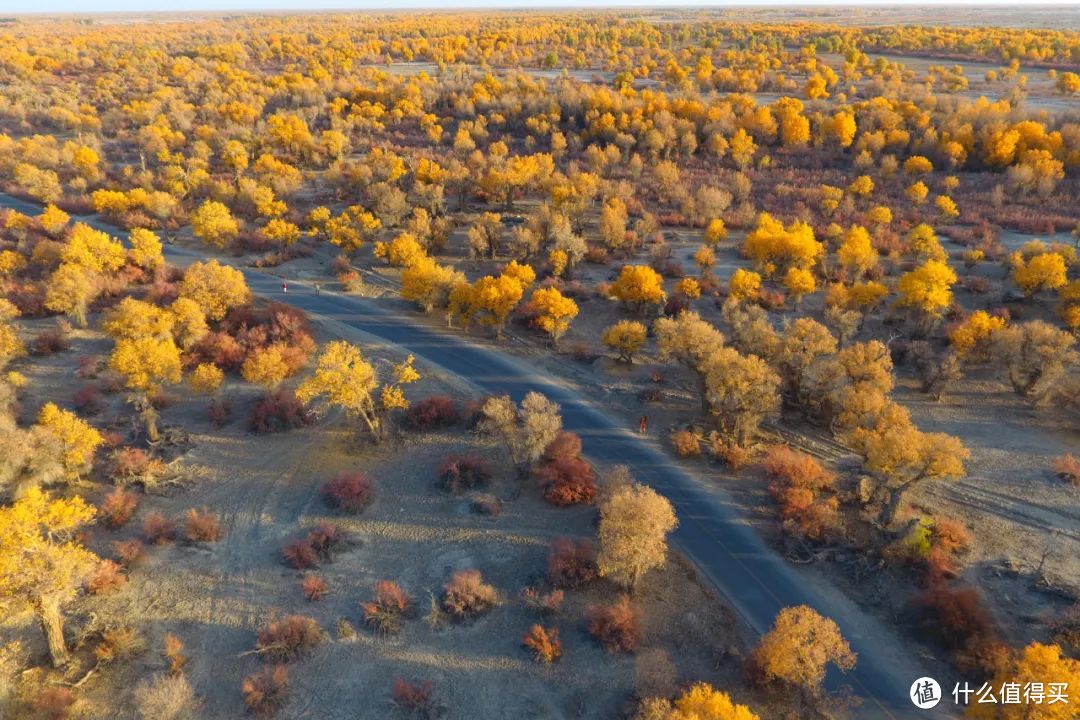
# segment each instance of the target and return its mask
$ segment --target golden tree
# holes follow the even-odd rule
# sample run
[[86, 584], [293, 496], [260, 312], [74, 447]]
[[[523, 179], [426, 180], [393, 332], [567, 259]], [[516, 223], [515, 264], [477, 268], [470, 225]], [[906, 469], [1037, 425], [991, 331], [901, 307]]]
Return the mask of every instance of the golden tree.
[[950, 344], [960, 358], [970, 362], [989, 362], [993, 338], [996, 332], [1004, 328], [1007, 324], [1004, 318], [993, 316], [982, 310], [978, 310], [967, 317], [962, 321], [953, 326], [948, 335]]
[[68, 410], [65, 410], [50, 402], [41, 407], [36, 424], [55, 437], [61, 445], [61, 461], [66, 477], [70, 480], [78, 481], [82, 475], [92, 468], [95, 453], [104, 441], [102, 435], [93, 427]]
[[422, 257], [401, 272], [401, 295], [403, 299], [414, 302], [427, 313], [431, 313], [435, 308], [443, 308], [447, 306], [452, 289], [456, 286], [467, 285], [464, 274], [450, 267], [439, 265], [431, 257]]
[[174, 322], [174, 315], [156, 305], [130, 297], [126, 297], [108, 312], [101, 328], [115, 340], [165, 337], [171, 334]]
[[553, 287], [536, 289], [530, 298], [530, 302], [537, 313], [535, 320], [536, 326], [548, 333], [553, 342], [557, 344], [559, 339], [569, 328], [571, 322], [579, 313], [578, 305], [573, 299], [563, 296], [559, 290]]
[[37, 488], [32, 488], [11, 506], [0, 507], [0, 598], [30, 607], [40, 621], [53, 665], [58, 668], [66, 665], [69, 657], [63, 630], [63, 609], [77, 594], [83, 582], [98, 562], [98, 558], [75, 539], [79, 529], [94, 519], [95, 509], [78, 497], [70, 499], [52, 499]]
[[732, 275], [729, 282], [729, 296], [737, 300], [750, 300], [756, 298], [760, 293], [762, 281], [761, 275], [755, 272], [737, 268]]
[[740, 444], [744, 444], [754, 436], [762, 420], [778, 411], [780, 406], [779, 390], [781, 379], [766, 361], [755, 355], [743, 355], [732, 348], [724, 347], [712, 354], [703, 367], [705, 391], [704, 396], [711, 413], [716, 416], [719, 432]]
[[846, 671], [855, 668], [856, 657], [834, 621], [822, 616], [807, 605], [784, 608], [779, 614], [771, 630], [764, 636], [753, 652], [753, 663], [766, 681], [776, 681], [795, 688], [805, 700], [819, 693], [829, 664]]
[[662, 277], [650, 267], [642, 265], [627, 265], [622, 268], [618, 277], [611, 287], [611, 295], [625, 304], [633, 306], [639, 313], [647, 304], [659, 305], [665, 300]]
[[58, 267], [49, 278], [46, 285], [45, 305], [47, 309], [67, 315], [80, 327], [85, 327], [87, 323], [87, 312], [89, 304], [100, 294], [100, 276], [95, 272], [81, 265], [65, 262]]
[[953, 297], [951, 288], [957, 281], [957, 275], [947, 263], [935, 260], [928, 260], [917, 268], [901, 276], [898, 285], [899, 298], [896, 302], [898, 306], [911, 308], [926, 317], [937, 318], [952, 304]]
[[651, 569], [664, 567], [667, 560], [667, 536], [678, 524], [671, 502], [647, 486], [634, 484], [620, 487], [609, 495], [601, 505], [598, 530], [599, 550], [597, 565], [601, 575], [612, 579], [633, 591], [643, 575]]
[[209, 395], [217, 392], [224, 380], [224, 374], [222, 370], [212, 363], [200, 363], [191, 372], [188, 378], [188, 383], [192, 389], [196, 392]]
[[824, 246], [815, 239], [813, 230], [807, 223], [796, 221], [785, 227], [780, 221], [773, 219], [768, 213], [760, 213], [756, 228], [747, 235], [744, 244], [744, 250], [748, 257], [754, 260], [766, 275], [770, 275], [777, 269], [785, 270], [790, 267], [810, 268], [824, 255]]
[[[1072, 720], [1076, 714], [1070, 702], [1049, 702], [1049, 696], [1056, 688], [1068, 696], [1070, 688], [1080, 687], [1080, 661], [1063, 654], [1059, 646], [1033, 642], [1021, 651], [1013, 652], [1007, 663], [998, 672], [991, 683], [993, 695], [999, 703], [971, 703], [965, 716], [978, 720]], [[1006, 684], [1017, 688], [1042, 687], [1046, 702], [1005, 703], [1002, 699], [1006, 697]]]
[[800, 303], [803, 296], [814, 292], [817, 287], [815, 278], [812, 272], [808, 269], [797, 267], [790, 267], [784, 277], [784, 285], [790, 295], [794, 298], [796, 306]]
[[619, 360], [628, 364], [632, 364], [634, 355], [638, 353], [645, 344], [647, 333], [646, 325], [636, 321], [624, 320], [616, 323], [605, 329], [602, 336], [602, 342], [606, 345], [619, 353]]
[[68, 214], [53, 204], [49, 204], [37, 218], [39, 223], [44, 231], [51, 236], [56, 237], [60, 235], [66, 227], [70, 219]]
[[232, 308], [241, 306], [250, 302], [251, 294], [242, 273], [237, 269], [221, 264], [216, 260], [193, 263], [186, 271], [179, 290], [179, 297], [192, 300], [204, 311], [206, 318], [213, 321], [221, 320]]
[[209, 331], [204, 310], [196, 301], [186, 297], [180, 297], [170, 305], [169, 310], [173, 318], [173, 332], [174, 338], [180, 347], [186, 351], [195, 346]]
[[1067, 282], [1067, 266], [1065, 258], [1057, 252], [1047, 252], [1035, 255], [1025, 262], [1022, 257], [1016, 257], [1013, 272], [1013, 280], [1029, 300], [1041, 291], [1062, 288]]
[[69, 233], [66, 244], [61, 252], [61, 260], [66, 264], [74, 264], [96, 273], [114, 272], [124, 266], [126, 255], [124, 247], [106, 234], [83, 223], [77, 223]]
[[235, 240], [239, 233], [239, 225], [227, 206], [220, 202], [212, 200], [205, 200], [189, 217], [193, 234], [208, 244], [220, 248], [224, 248], [228, 246]]
[[383, 417], [386, 411], [400, 408], [405, 400], [399, 386], [417, 381], [420, 377], [413, 367], [411, 356], [403, 363], [395, 367], [395, 382], [382, 387], [382, 397], [376, 400], [376, 393], [381, 388], [376, 370], [364, 357], [359, 348], [345, 341], [334, 341], [325, 345], [317, 360], [314, 374], [302, 382], [295, 393], [302, 402], [308, 403], [322, 396], [328, 405], [342, 408], [349, 417], [362, 420], [373, 437], [378, 441], [382, 439]]
[[727, 694], [714, 688], [708, 683], [698, 682], [686, 689], [675, 699], [673, 709], [667, 714], [656, 720], [759, 720], [759, 717], [746, 706], [733, 703]]
[[837, 251], [837, 259], [841, 266], [850, 272], [852, 279], [858, 279], [878, 264], [878, 254], [873, 246], [868, 232], [863, 226], [853, 225], [844, 235], [842, 243]]
[[182, 378], [180, 352], [170, 334], [165, 336], [144, 336], [133, 338], [122, 338], [118, 340], [109, 360], [109, 368], [124, 377], [126, 386], [133, 391], [132, 402], [141, 415], [145, 423], [149, 440], [154, 443], [158, 440], [157, 413], [152, 401], [164, 384], [177, 384]]
[[268, 346], [255, 349], [245, 359], [241, 367], [241, 375], [247, 382], [263, 386], [268, 390], [274, 389], [291, 374], [292, 369], [286, 355], [287, 347], [280, 343], [275, 343]]
[[131, 247], [128, 254], [132, 263], [138, 267], [148, 270], [154, 270], [164, 264], [164, 259], [162, 254], [163, 246], [157, 235], [148, 229], [140, 228], [133, 228], [129, 234], [129, 243]]

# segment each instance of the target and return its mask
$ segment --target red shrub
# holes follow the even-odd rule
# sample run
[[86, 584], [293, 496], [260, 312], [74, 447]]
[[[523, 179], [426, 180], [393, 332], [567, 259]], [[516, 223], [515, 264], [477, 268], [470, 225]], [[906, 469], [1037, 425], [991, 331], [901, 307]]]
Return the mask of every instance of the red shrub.
[[630, 654], [636, 650], [640, 635], [638, 611], [630, 605], [628, 596], [622, 595], [614, 605], [592, 605], [587, 610], [587, 628], [605, 650], [611, 653], [625, 652]]
[[398, 677], [395, 681], [392, 691], [392, 702], [399, 708], [407, 711], [417, 717], [432, 717], [434, 713], [433, 684], [429, 681], [406, 681]]
[[147, 515], [143, 523], [143, 535], [147, 543], [151, 544], [160, 545], [165, 544], [173, 540], [175, 536], [175, 524], [159, 511], [154, 511]]
[[256, 651], [265, 659], [272, 662], [284, 662], [293, 660], [309, 653], [325, 639], [323, 631], [314, 619], [303, 615], [288, 615], [283, 618], [270, 620], [257, 632]]
[[673, 433], [670, 438], [672, 446], [676, 454], [680, 457], [695, 457], [701, 454], [700, 440], [697, 435], [690, 431], [686, 430], [680, 430]]
[[128, 447], [119, 447], [112, 454], [112, 463], [111, 478], [115, 481], [124, 483], [137, 482], [149, 483], [165, 473], [166, 466], [160, 459], [152, 457], [143, 449]]
[[345, 534], [335, 525], [329, 522], [321, 521], [308, 533], [307, 542], [321, 560], [331, 561], [335, 551], [345, 544], [346, 540]]
[[108, 529], [115, 529], [123, 526], [129, 521], [136, 511], [138, 504], [138, 498], [134, 493], [130, 493], [121, 488], [116, 488], [105, 497], [98, 510], [99, 517]]
[[245, 353], [244, 349], [237, 340], [226, 332], [211, 332], [203, 337], [192, 350], [192, 356], [202, 362], [208, 362], [216, 365], [224, 370], [238, 371], [245, 358]]
[[483, 582], [481, 574], [477, 569], [456, 571], [445, 585], [442, 606], [443, 610], [456, 619], [473, 618], [488, 612], [498, 603], [498, 594], [495, 588]]
[[282, 548], [282, 552], [283, 558], [287, 564], [294, 568], [299, 570], [312, 568], [318, 566], [319, 562], [318, 555], [307, 538], [302, 538], [289, 541]]
[[76, 699], [72, 689], [64, 687], [45, 687], [32, 703], [35, 710], [42, 715], [45, 720], [63, 720], [68, 717], [70, 710]]
[[249, 416], [249, 428], [256, 433], [267, 433], [278, 432], [304, 426], [310, 424], [314, 419], [312, 415], [290, 390], [279, 390], [265, 396], [255, 404]]
[[835, 489], [835, 474], [822, 467], [818, 461], [808, 454], [793, 450], [785, 445], [776, 445], [769, 448], [761, 466], [771, 478], [782, 481], [783, 485], [809, 489], [814, 491]]
[[544, 492], [545, 499], [552, 504], [560, 507], [590, 503], [594, 500], [596, 492], [595, 474], [590, 464], [582, 458], [562, 458], [546, 464], [535, 471]]
[[560, 658], [562, 654], [561, 644], [557, 628], [544, 628], [538, 624], [532, 626], [522, 640], [522, 644], [533, 652], [534, 659], [538, 662], [545, 663], [550, 663]]
[[324, 578], [317, 575], [309, 574], [304, 577], [301, 583], [302, 590], [307, 600], [312, 601], [316, 601], [321, 600], [328, 590], [328, 585]]
[[44, 331], [36, 336], [31, 342], [31, 351], [34, 355], [43, 356], [51, 355], [68, 349], [69, 345], [66, 328], [59, 326], [56, 328]]
[[550, 615], [560, 610], [565, 598], [565, 592], [561, 589], [555, 589], [545, 593], [534, 587], [526, 587], [521, 594], [521, 601], [527, 608], [541, 615]]
[[361, 604], [365, 623], [379, 634], [388, 635], [397, 634], [400, 629], [401, 620], [410, 609], [412, 605], [412, 600], [402, 587], [395, 582], [384, 579], [376, 584], [374, 596], [372, 601]]
[[451, 454], [438, 466], [437, 473], [439, 484], [445, 489], [456, 494], [484, 485], [491, 479], [491, 472], [489, 466], [480, 456], [473, 454], [465, 455]]
[[137, 538], [121, 541], [114, 541], [112, 544], [112, 550], [118, 561], [122, 566], [129, 569], [135, 565], [142, 558], [145, 548], [143, 542]]
[[241, 687], [243, 698], [249, 712], [257, 717], [270, 717], [274, 715], [284, 706], [288, 699], [289, 691], [288, 675], [285, 666], [278, 665], [265, 668], [244, 678]]
[[98, 387], [92, 384], [86, 384], [73, 394], [72, 403], [77, 411], [86, 415], [93, 415], [99, 413], [104, 408], [104, 403], [102, 395]]
[[1080, 487], [1080, 461], [1070, 453], [1057, 458], [1052, 461], [1052, 470], [1056, 477], [1075, 486]]
[[583, 539], [576, 542], [568, 538], [557, 538], [552, 544], [548, 559], [547, 578], [555, 586], [573, 588], [595, 579], [598, 575], [596, 562], [597, 554], [596, 546], [591, 540]]
[[232, 416], [232, 406], [230, 401], [215, 399], [209, 405], [207, 411], [208, 417], [215, 427], [222, 427], [230, 421]]
[[359, 471], [341, 473], [324, 484], [321, 489], [321, 493], [325, 501], [330, 505], [350, 513], [358, 513], [367, 507], [372, 502], [374, 493], [373, 484], [369, 478]]
[[576, 459], [581, 455], [582, 449], [582, 443], [580, 437], [575, 433], [569, 431], [561, 430], [544, 451], [544, 461], [549, 463], [557, 460]]
[[971, 546], [971, 536], [966, 527], [961, 521], [951, 518], [940, 517], [934, 519], [931, 531], [931, 541], [935, 548], [939, 548], [943, 551], [953, 555], [963, 553], [969, 550]]
[[411, 405], [404, 417], [403, 423], [407, 428], [418, 431], [427, 431], [438, 428], [442, 428], [454, 425], [460, 421], [461, 415], [454, 400], [446, 395], [433, 395]]
[[120, 565], [110, 559], [104, 559], [99, 562], [86, 584], [87, 591], [92, 595], [96, 595], [109, 592], [123, 586], [127, 583], [127, 579]]
[[499, 498], [492, 494], [486, 493], [481, 493], [473, 497], [471, 503], [471, 510], [478, 514], [488, 516], [499, 516], [502, 512], [502, 502]]
[[202, 511], [192, 508], [185, 513], [184, 522], [185, 536], [188, 541], [193, 543], [206, 542], [216, 542], [223, 537], [218, 516], [204, 507]]
[[738, 472], [749, 463], [751, 455], [748, 449], [736, 443], [726, 441], [718, 434], [711, 434], [710, 439], [710, 450], [713, 456], [734, 472]]
[[996, 637], [989, 616], [983, 606], [978, 592], [972, 587], [956, 587], [940, 584], [927, 590], [915, 598], [914, 605], [920, 621], [926, 631], [950, 649], [957, 650], [966, 646], [971, 640]]

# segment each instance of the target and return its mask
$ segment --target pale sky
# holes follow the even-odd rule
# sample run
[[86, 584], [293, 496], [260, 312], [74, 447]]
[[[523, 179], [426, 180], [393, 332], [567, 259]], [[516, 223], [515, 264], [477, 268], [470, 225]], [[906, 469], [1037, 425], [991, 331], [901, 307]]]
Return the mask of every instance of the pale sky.
[[[427, 8], [443, 10], [492, 7], [509, 8], [534, 8], [557, 7], [563, 8], [655, 6], [697, 7], [805, 5], [826, 6], [866, 5], [887, 7], [905, 4], [924, 5], [1025, 5], [1024, 0], [865, 0], [861, 1], [797, 0], [734, 0], [730, 3], [713, 0], [460, 0], [449, 3], [432, 0], [305, 0], [0, 0], [0, 13], [60, 13], [184, 11], [227, 10], [288, 10], [353, 9], [357, 10]], [[1036, 4], [1071, 6], [1075, 4], [1074, 0], [1048, 0]]]

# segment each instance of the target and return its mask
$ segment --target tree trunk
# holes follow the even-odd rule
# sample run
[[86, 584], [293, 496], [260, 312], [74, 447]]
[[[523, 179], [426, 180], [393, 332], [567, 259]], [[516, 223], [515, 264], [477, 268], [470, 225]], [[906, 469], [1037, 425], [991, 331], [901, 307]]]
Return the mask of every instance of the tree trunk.
[[36, 609], [39, 621], [46, 639], [51, 660], [54, 667], [59, 668], [65, 666], [70, 660], [64, 639], [63, 628], [63, 620], [58, 602], [51, 600], [46, 600], [39, 603]]
[[144, 406], [141, 414], [146, 426], [147, 435], [149, 443], [155, 443], [159, 441], [158, 418], [158, 414], [148, 398], [144, 400]]
[[919, 478], [908, 481], [895, 488], [888, 491], [889, 495], [882, 509], [880, 516], [881, 525], [886, 528], [890, 528], [895, 524], [897, 516], [908, 491], [918, 482]]

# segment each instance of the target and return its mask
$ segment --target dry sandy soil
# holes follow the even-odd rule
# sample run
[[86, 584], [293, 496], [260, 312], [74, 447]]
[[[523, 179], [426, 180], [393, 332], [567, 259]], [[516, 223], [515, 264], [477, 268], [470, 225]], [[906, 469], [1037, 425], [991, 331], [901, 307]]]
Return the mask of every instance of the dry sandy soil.
[[[618, 590], [603, 581], [569, 594], [564, 611], [546, 624], [558, 626], [566, 655], [558, 665], [538, 666], [520, 644], [521, 635], [538, 619], [514, 598], [525, 585], [542, 580], [551, 539], [594, 536], [592, 508], [559, 509], [546, 504], [528, 481], [522, 489], [502, 450], [460, 428], [423, 436], [397, 434], [379, 447], [358, 441], [334, 414], [307, 428], [268, 437], [244, 431], [245, 410], [258, 391], [235, 381], [224, 391], [233, 401], [236, 417], [222, 430], [205, 419], [205, 399], [177, 398], [162, 414], [163, 426], [183, 426], [193, 445], [170, 468], [177, 483], [145, 497], [134, 520], [119, 531], [94, 530], [89, 545], [107, 556], [110, 541], [138, 536], [142, 518], [153, 509], [178, 518], [187, 508], [205, 506], [220, 514], [226, 538], [210, 545], [172, 544], [151, 548], [126, 587], [111, 594], [81, 601], [72, 610], [67, 631], [93, 645], [94, 631], [128, 624], [140, 630], [147, 648], [134, 659], [98, 671], [82, 686], [80, 707], [85, 717], [124, 718], [134, 682], [165, 668], [159, 654], [166, 631], [182, 638], [191, 661], [188, 675], [203, 704], [198, 717], [213, 720], [243, 716], [240, 681], [262, 664], [251, 654], [257, 628], [276, 613], [304, 613], [316, 618], [330, 639], [311, 656], [291, 666], [293, 697], [280, 718], [399, 717], [389, 698], [395, 677], [431, 680], [447, 718], [609, 718], [617, 715], [635, 692], [636, 658], [605, 654], [584, 631], [584, 610], [590, 603], [612, 601]], [[644, 648], [665, 652], [677, 668], [677, 681], [707, 680], [762, 709], [769, 704], [741, 689], [741, 663], [748, 641], [730, 612], [679, 557], [668, 568], [647, 577], [635, 600], [645, 609]], [[503, 593], [503, 605], [477, 621], [436, 631], [420, 619], [454, 569], [476, 568]], [[322, 519], [347, 529], [351, 547], [318, 570], [331, 588], [322, 602], [307, 603], [299, 586], [302, 575], [281, 563], [280, 546]], [[29, 361], [23, 369], [32, 381], [23, 409], [31, 414], [45, 401], [67, 402], [82, 382], [71, 375], [76, 357], [107, 352], [110, 344], [98, 332], [75, 332], [70, 351]], [[434, 486], [434, 469], [447, 453], [467, 451], [482, 453], [497, 471], [489, 491], [506, 501], [502, 515], [492, 518], [471, 513], [468, 498], [451, 496]], [[416, 598], [419, 612], [397, 637], [381, 638], [364, 629], [359, 603], [370, 598], [377, 580], [397, 580]], [[359, 516], [345, 516], [328, 509], [318, 494], [320, 483], [342, 470], [361, 469], [377, 482], [377, 501]], [[414, 398], [441, 391], [463, 400], [476, 397], [467, 385], [419, 367], [425, 378], [409, 392]], [[400, 361], [400, 348], [369, 348], [363, 335], [330, 321], [316, 323], [320, 339], [344, 334], [384, 363]], [[43, 650], [36, 626], [27, 614], [4, 620], [5, 635], [27, 639], [39, 659]], [[94, 421], [103, 426], [126, 412], [118, 395]], [[359, 631], [355, 638], [339, 638], [336, 628], [343, 618]], [[68, 678], [80, 678], [90, 664], [84, 652]], [[100, 501], [108, 486], [85, 487], [91, 501]]]

